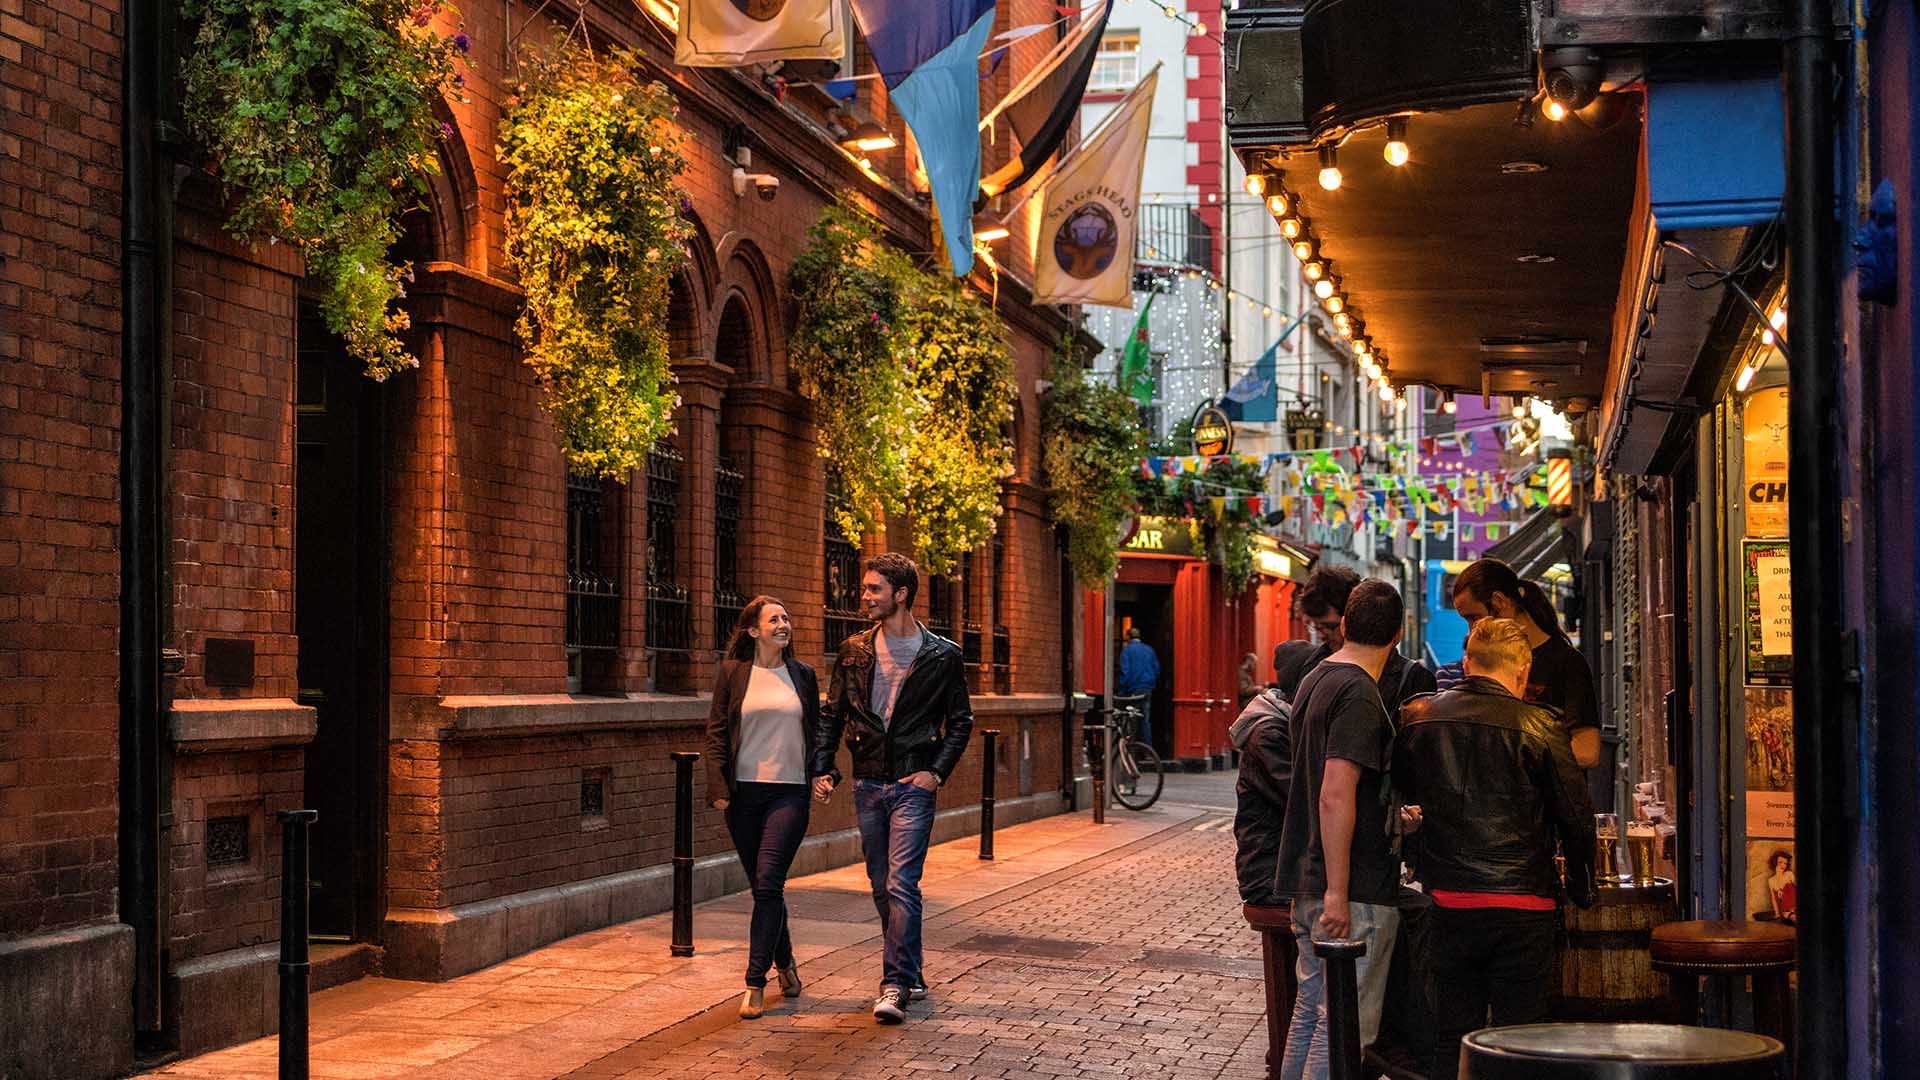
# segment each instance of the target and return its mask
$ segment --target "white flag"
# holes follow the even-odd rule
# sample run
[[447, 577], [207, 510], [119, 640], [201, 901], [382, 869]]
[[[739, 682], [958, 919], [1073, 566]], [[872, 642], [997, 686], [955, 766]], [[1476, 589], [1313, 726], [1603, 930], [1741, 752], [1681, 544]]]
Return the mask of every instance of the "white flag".
[[1028, 233], [1034, 243], [1035, 284], [1033, 302], [1060, 304], [1080, 303], [1131, 308], [1134, 249], [1141, 182], [1157, 73], [1157, 67], [1133, 90], [1091, 140], [1053, 171], [1041, 198], [1030, 200], [1026, 207], [1042, 206]]
[[845, 44], [842, 31], [844, 9], [841, 0], [680, 0], [675, 62], [681, 66], [730, 67], [781, 60], [842, 58]]

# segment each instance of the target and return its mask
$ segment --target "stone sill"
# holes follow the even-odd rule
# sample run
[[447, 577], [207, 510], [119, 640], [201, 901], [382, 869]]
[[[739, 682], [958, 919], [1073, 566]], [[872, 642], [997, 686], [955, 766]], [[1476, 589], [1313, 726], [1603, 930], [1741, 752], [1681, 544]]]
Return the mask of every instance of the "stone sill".
[[178, 752], [187, 754], [246, 751], [310, 744], [317, 732], [317, 710], [286, 698], [258, 698], [254, 699], [194, 699], [175, 701], [169, 715], [169, 734]]
[[[393, 739], [435, 741], [481, 738], [522, 737], [655, 727], [703, 727], [710, 709], [710, 694], [633, 693], [620, 696], [552, 694], [450, 696], [397, 711], [392, 723]], [[1065, 698], [1056, 694], [973, 695], [974, 714], [981, 717], [1056, 714], [1065, 709]]]

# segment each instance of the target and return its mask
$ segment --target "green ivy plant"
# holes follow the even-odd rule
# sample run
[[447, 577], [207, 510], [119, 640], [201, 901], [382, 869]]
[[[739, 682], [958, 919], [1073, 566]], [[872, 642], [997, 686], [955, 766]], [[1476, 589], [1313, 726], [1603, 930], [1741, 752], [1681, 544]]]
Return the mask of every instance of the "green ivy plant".
[[1000, 483], [1011, 474], [1011, 453], [1002, 432], [1013, 411], [1012, 358], [1002, 325], [988, 303], [959, 280], [923, 268], [884, 241], [878, 220], [848, 200], [825, 208], [809, 231], [809, 243], [791, 270], [797, 320], [788, 355], [804, 393], [813, 399], [819, 452], [837, 468], [849, 497], [836, 512], [847, 535], [863, 535], [876, 527], [883, 512], [906, 512], [913, 523], [917, 559], [930, 574], [947, 573], [961, 554], [985, 543], [1000, 512]]
[[456, 60], [472, 46], [465, 33], [443, 36], [428, 29], [443, 7], [438, 0], [185, 0], [181, 13], [194, 30], [194, 43], [183, 64], [184, 112], [190, 129], [204, 145], [230, 206], [226, 227], [242, 243], [289, 242], [301, 249], [307, 275], [319, 283], [322, 317], [376, 381], [418, 364], [397, 336], [410, 324], [396, 305], [412, 267], [389, 261], [388, 251], [399, 235], [397, 219], [424, 190], [424, 176], [438, 171], [436, 140], [452, 134], [433, 119], [433, 103], [450, 87], [457, 89]]
[[1043, 459], [1051, 493], [1051, 511], [1056, 522], [1066, 530], [1068, 560], [1077, 578], [1086, 585], [1100, 587], [1112, 577], [1118, 567], [1117, 541], [1121, 522], [1132, 512], [1137, 501], [1133, 478], [1138, 475], [1138, 461], [1145, 444], [1134, 401], [1106, 379], [1089, 378], [1070, 338], [1063, 338], [1056, 350], [1051, 373], [1052, 386], [1042, 413]]
[[562, 432], [564, 457], [573, 473], [625, 479], [658, 439], [671, 432], [677, 397], [665, 325], [670, 281], [686, 260], [685, 244], [694, 233], [682, 210], [679, 180], [686, 166], [672, 96], [662, 84], [638, 81], [639, 57], [619, 48], [598, 56], [580, 47], [524, 54], [514, 95], [501, 123], [499, 158], [507, 166], [505, 248], [526, 292], [526, 305], [516, 327], [528, 363], [545, 389], [544, 405]]

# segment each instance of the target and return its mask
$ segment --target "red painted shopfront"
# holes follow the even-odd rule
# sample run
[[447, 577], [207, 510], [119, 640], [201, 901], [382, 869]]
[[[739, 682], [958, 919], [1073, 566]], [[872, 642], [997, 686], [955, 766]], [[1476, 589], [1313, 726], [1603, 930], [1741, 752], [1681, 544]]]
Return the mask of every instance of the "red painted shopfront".
[[[1228, 727], [1239, 713], [1239, 664], [1247, 653], [1255, 654], [1257, 677], [1263, 684], [1271, 678], [1271, 651], [1275, 642], [1302, 635], [1291, 615], [1296, 576], [1303, 576], [1308, 554], [1261, 539], [1258, 584], [1236, 595], [1229, 595], [1222, 571], [1194, 551], [1183, 524], [1146, 518], [1123, 550], [1118, 576], [1108, 593], [1086, 593], [1084, 641], [1090, 649], [1107, 640], [1115, 657], [1130, 628], [1137, 628], [1159, 657], [1162, 674], [1150, 711], [1154, 742], [1163, 757], [1191, 769], [1223, 767], [1229, 762]], [[1090, 656], [1085, 666], [1088, 693], [1101, 694], [1111, 663], [1107, 657]], [[1112, 605], [1111, 638], [1107, 638], [1108, 604]]]

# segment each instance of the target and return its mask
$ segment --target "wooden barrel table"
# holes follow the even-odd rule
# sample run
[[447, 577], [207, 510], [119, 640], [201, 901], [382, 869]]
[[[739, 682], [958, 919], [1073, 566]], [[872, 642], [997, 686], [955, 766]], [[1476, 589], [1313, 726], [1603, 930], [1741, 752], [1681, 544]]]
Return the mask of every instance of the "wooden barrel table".
[[1618, 1022], [1655, 1022], [1668, 1019], [1668, 978], [1652, 969], [1649, 947], [1653, 928], [1679, 919], [1673, 882], [1657, 878], [1652, 885], [1625, 883], [1598, 889], [1594, 905], [1586, 910], [1570, 906], [1565, 909], [1563, 945], [1557, 954], [1551, 988], [1550, 1013], [1555, 1019], [1569, 1021]]

